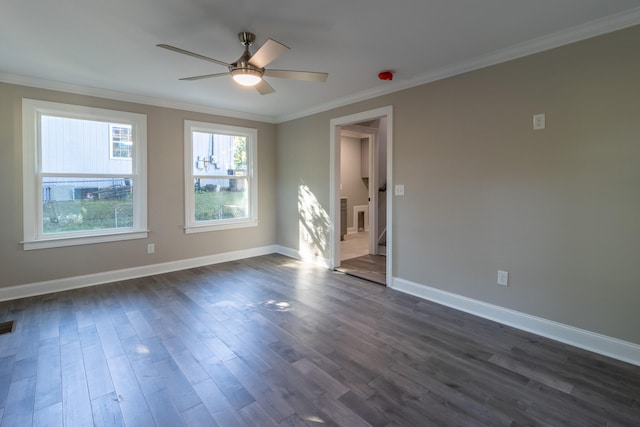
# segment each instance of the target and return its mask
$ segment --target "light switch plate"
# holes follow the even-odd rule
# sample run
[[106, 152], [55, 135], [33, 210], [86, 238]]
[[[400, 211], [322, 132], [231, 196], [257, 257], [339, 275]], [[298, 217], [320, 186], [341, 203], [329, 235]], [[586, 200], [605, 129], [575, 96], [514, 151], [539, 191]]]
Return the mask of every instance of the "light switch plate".
[[405, 195], [405, 191], [404, 186], [403, 184], [396, 184], [394, 188], [394, 194], [397, 196], [403, 196]]
[[497, 284], [503, 286], [508, 286], [508, 272], [504, 271], [498, 270], [497, 280]]
[[545, 129], [545, 114], [543, 113], [541, 114], [537, 114], [533, 115], [533, 129], [536, 130], [540, 130]]

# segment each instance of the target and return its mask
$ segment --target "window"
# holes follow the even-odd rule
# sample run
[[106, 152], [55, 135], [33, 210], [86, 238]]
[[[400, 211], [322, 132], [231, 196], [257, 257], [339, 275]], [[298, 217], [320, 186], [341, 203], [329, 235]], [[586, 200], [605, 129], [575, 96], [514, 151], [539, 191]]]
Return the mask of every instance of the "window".
[[24, 209], [24, 249], [33, 249], [93, 243], [146, 237], [146, 115], [57, 103], [23, 99], [23, 173]]
[[190, 121], [185, 121], [185, 231], [189, 233], [222, 229], [244, 227], [257, 225], [257, 148], [257, 129]]
[[110, 124], [109, 127], [110, 131], [111, 157], [113, 159], [127, 159], [132, 158], [133, 149], [132, 129], [132, 125]]

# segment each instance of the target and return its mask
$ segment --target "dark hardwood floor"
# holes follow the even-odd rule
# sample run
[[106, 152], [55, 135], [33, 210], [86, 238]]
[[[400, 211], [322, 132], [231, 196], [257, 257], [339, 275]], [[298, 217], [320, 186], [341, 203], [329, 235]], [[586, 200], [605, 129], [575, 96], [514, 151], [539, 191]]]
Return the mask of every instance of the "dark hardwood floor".
[[0, 321], [15, 320], [14, 331], [0, 336], [0, 426], [181, 426], [428, 426], [547, 425], [551, 426], [640, 425], [640, 368], [593, 354], [412, 297], [369, 282], [302, 263], [279, 255], [267, 256], [48, 295], [0, 303]]
[[337, 270], [341, 272], [379, 284], [384, 285], [386, 284], [386, 256], [380, 255], [366, 255], [341, 261], [341, 265]]

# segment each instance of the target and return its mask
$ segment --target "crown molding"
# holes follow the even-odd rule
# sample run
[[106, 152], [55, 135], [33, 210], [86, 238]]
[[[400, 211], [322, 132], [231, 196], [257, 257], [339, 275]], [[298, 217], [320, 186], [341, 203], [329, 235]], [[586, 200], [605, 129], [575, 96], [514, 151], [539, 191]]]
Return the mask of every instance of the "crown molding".
[[409, 80], [394, 82], [306, 109], [299, 110], [293, 113], [276, 116], [260, 115], [167, 99], [138, 94], [115, 91], [14, 74], [0, 72], [0, 82], [84, 95], [189, 111], [275, 124], [286, 122], [396, 92], [523, 57], [573, 43], [640, 24], [640, 6], [626, 11], [560, 31], [483, 55], [421, 75]]
[[38, 78], [34, 77], [0, 72], [0, 82], [43, 89], [70, 93], [87, 96], [97, 97], [121, 101], [181, 110], [193, 112], [197, 112], [221, 116], [270, 123], [275, 123], [274, 117], [246, 113], [233, 110], [222, 109], [204, 105], [188, 103], [174, 100], [155, 97], [138, 94], [121, 92], [86, 86]]
[[274, 122], [281, 123], [300, 118], [363, 101], [458, 75], [556, 48], [640, 24], [640, 6], [633, 9], [540, 37], [464, 61], [457, 64], [426, 73], [409, 80], [394, 82], [346, 97], [308, 109], [298, 111], [293, 114], [277, 116]]

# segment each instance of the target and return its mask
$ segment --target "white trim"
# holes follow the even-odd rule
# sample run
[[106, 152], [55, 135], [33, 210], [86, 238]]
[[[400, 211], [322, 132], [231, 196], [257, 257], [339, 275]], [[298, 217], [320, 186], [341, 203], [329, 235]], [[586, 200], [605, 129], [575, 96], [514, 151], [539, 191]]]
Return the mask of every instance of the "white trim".
[[[139, 239], [143, 239], [148, 237], [148, 230], [144, 231], [126, 232], [115, 231], [109, 234], [101, 234], [70, 237], [53, 238], [47, 239], [42, 239], [31, 241], [25, 241], [21, 242], [24, 250], [29, 250], [42, 249], [71, 246], [119, 241]], [[101, 232], [104, 230], [98, 230]]]
[[[23, 189], [23, 250], [90, 244], [111, 241], [143, 238], [147, 237], [147, 154], [146, 150], [147, 138], [147, 115], [138, 113], [90, 107], [79, 105], [22, 98]], [[42, 195], [42, 176], [101, 177], [119, 176], [132, 178], [134, 182], [132, 191], [133, 201], [133, 227], [114, 229], [80, 230], [61, 233], [44, 233], [42, 226], [43, 222]], [[41, 118], [47, 115], [91, 121], [126, 124], [131, 126], [133, 139], [133, 155], [131, 159], [131, 171], [123, 174], [74, 172], [67, 173], [42, 173], [42, 163]]]
[[225, 220], [216, 220], [220, 222], [215, 224], [184, 226], [184, 234], [191, 234], [203, 232], [209, 232], [233, 229], [255, 227], [259, 225], [259, 221], [257, 219], [253, 220], [247, 219], [240, 220], [229, 219]]
[[[368, 190], [369, 201], [368, 205], [369, 215], [369, 221], [365, 221], [366, 229], [368, 225], [369, 237], [369, 253], [373, 255], [378, 255], [378, 247], [377, 242], [378, 238], [379, 210], [379, 183], [380, 177], [378, 176], [379, 166], [379, 143], [378, 131], [368, 134], [369, 155], [367, 160], [369, 165], [369, 186]], [[387, 150], [385, 148], [385, 155]], [[386, 204], [386, 199], [384, 203]]]
[[[184, 229], [186, 234], [258, 226], [258, 130], [254, 128], [190, 120], [184, 120], [184, 215]], [[246, 137], [247, 175], [236, 177], [246, 181], [248, 210], [246, 218], [232, 219], [217, 219], [205, 221], [195, 221], [195, 200], [194, 187], [193, 162], [193, 135], [195, 131], [199, 132]], [[197, 177], [207, 179], [229, 179], [228, 175], [210, 174]]]
[[279, 247], [275, 245], [223, 253], [201, 257], [148, 265], [124, 269], [39, 282], [8, 287], [0, 288], [0, 301], [4, 301], [46, 294], [68, 290], [115, 282], [198, 267], [243, 259], [275, 253], [279, 253]]
[[640, 366], [640, 345], [586, 330], [516, 311], [421, 284], [398, 278], [393, 278], [390, 285], [393, 289], [487, 319], [522, 330], [542, 336], [589, 351]]

